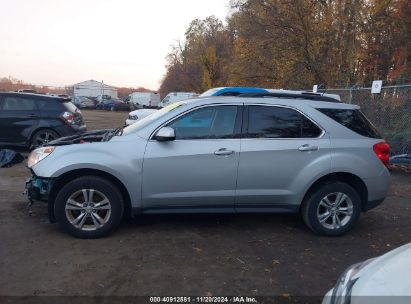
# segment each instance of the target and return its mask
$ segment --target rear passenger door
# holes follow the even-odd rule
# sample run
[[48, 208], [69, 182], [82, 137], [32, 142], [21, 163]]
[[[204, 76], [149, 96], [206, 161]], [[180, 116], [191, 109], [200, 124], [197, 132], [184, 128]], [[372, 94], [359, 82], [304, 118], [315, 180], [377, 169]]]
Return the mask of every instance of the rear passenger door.
[[236, 195], [236, 211], [251, 211], [250, 208], [265, 208], [286, 209], [283, 211], [291, 211], [297, 208], [300, 201], [301, 194], [312, 177], [317, 171], [319, 166], [330, 166], [330, 142], [323, 129], [309, 118], [293, 108], [281, 106], [263, 105], [245, 106], [243, 136], [241, 143], [241, 148]]
[[17, 145], [26, 144], [31, 135], [32, 131], [38, 125], [38, 112], [35, 100], [27, 97], [11, 96], [3, 96], [0, 114], [0, 140], [4, 143], [15, 144]]

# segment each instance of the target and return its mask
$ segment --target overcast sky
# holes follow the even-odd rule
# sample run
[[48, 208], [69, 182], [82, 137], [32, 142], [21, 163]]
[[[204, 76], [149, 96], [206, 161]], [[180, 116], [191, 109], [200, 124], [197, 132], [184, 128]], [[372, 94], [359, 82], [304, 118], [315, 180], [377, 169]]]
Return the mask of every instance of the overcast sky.
[[69, 85], [89, 79], [93, 79], [117, 86], [142, 86], [156, 90], [165, 71], [165, 58], [175, 40], [184, 38], [184, 34], [191, 20], [214, 15], [224, 20], [229, 9], [227, 0], [17, 0], [0, 0], [0, 77], [12, 76], [30, 83], [57, 86]]

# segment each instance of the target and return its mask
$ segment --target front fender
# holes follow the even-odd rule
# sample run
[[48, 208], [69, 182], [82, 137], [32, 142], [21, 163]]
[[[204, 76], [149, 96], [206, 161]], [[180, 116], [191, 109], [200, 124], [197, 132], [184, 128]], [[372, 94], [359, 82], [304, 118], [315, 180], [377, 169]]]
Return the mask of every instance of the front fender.
[[133, 136], [132, 141], [126, 141], [122, 140], [97, 143], [77, 144], [56, 147], [55, 151], [39, 163], [32, 167], [33, 172], [38, 176], [48, 178], [56, 178], [71, 171], [82, 169], [90, 169], [102, 171], [111, 175], [118, 179], [126, 188], [129, 193], [132, 205], [139, 206], [141, 202], [142, 166], [145, 147], [145, 140]]

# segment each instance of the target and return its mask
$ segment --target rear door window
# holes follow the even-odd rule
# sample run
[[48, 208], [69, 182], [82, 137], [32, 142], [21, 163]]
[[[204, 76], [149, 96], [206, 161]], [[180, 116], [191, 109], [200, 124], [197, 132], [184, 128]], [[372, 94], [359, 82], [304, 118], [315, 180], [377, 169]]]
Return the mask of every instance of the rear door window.
[[357, 109], [334, 109], [320, 108], [316, 110], [321, 112], [337, 122], [347, 128], [363, 136], [371, 138], [381, 138], [381, 136], [377, 130], [361, 111]]
[[322, 134], [322, 130], [314, 123], [309, 119], [297, 111], [289, 108], [274, 106], [249, 106], [248, 127], [246, 137], [251, 138], [317, 138]]
[[35, 102], [33, 99], [21, 97], [7, 96], [6, 96], [3, 101], [3, 105], [2, 109], [5, 111], [33, 111], [37, 109], [36, 106]]

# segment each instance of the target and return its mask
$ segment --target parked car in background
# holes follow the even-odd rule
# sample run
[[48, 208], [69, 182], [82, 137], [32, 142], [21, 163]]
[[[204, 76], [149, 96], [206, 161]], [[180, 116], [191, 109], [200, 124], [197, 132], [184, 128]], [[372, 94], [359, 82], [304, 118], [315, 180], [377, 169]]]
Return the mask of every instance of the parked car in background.
[[198, 97], [198, 95], [197, 93], [189, 92], [172, 92], [168, 94], [167, 94], [159, 104], [158, 106], [160, 107], [164, 107], [174, 103], [180, 101], [192, 98]]
[[120, 99], [102, 99], [104, 100], [96, 105], [96, 109], [106, 110], [115, 111], [128, 111], [131, 109], [130, 108], [129, 104], [125, 102]]
[[85, 108], [92, 109], [96, 107], [96, 102], [86, 97], [82, 96], [76, 96], [73, 98], [73, 102], [78, 108], [82, 109]]
[[160, 102], [160, 94], [156, 92], [134, 92], [127, 96], [128, 97], [124, 100], [130, 104], [130, 108], [134, 109], [145, 108], [157, 107]]
[[379, 257], [373, 258], [353, 265], [344, 271], [333, 288], [326, 295], [323, 300], [323, 304], [365, 303], [369, 304], [382, 303], [390, 303], [394, 304], [399, 303], [410, 303], [411, 293], [411, 242], [393, 250]]
[[[252, 97], [215, 97], [191, 99], [172, 104], [127, 127], [51, 142], [49, 146], [35, 151], [30, 155], [28, 164], [34, 176], [27, 183], [27, 191], [30, 199], [48, 201], [50, 219], [58, 222], [65, 231], [77, 237], [88, 238], [102, 237], [113, 231], [125, 216], [149, 213], [201, 212], [216, 213], [281, 212], [300, 213], [307, 226], [317, 234], [331, 236], [341, 235], [352, 229], [361, 213], [376, 207], [385, 199], [389, 186], [390, 176], [386, 167], [389, 159], [389, 147], [356, 105], [342, 103], [335, 99], [316, 95], [266, 93]], [[86, 144], [92, 136], [93, 144]]]
[[221, 96], [237, 96], [242, 94], [251, 93], [268, 93], [268, 90], [260, 88], [250, 87], [216, 87], [218, 88], [213, 88], [206, 91], [200, 95], [198, 96], [200, 97]]
[[70, 96], [66, 94], [59, 94], [51, 93], [47, 93], [45, 94], [51, 96], [55, 97], [68, 98], [66, 99], [70, 98]]
[[141, 119], [146, 117], [158, 111], [157, 109], [141, 109], [130, 112], [129, 114], [125, 124], [128, 125], [130, 125], [136, 122]]
[[38, 92], [36, 90], [32, 89], [19, 89], [15, 92], [22, 93], [31, 93], [38, 94]]
[[102, 102], [104, 100], [108, 100], [112, 99], [111, 95], [107, 95], [106, 94], [102, 95], [99, 95], [95, 98], [98, 103]]
[[72, 135], [86, 131], [86, 126], [83, 121], [81, 113], [71, 102], [71, 99], [68, 99], [38, 94], [20, 93], [15, 93], [0, 93], [0, 146], [17, 146], [27, 148], [40, 146], [62, 136]]

